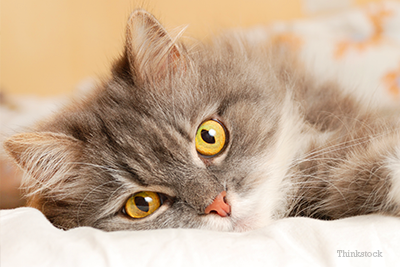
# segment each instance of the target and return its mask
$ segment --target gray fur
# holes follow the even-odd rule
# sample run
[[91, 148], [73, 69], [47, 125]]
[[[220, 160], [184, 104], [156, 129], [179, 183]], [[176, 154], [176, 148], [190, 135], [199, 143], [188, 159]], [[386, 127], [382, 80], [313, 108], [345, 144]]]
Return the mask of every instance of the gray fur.
[[[30, 205], [38, 208], [58, 227], [66, 229], [81, 226], [91, 226], [106, 230], [173, 228], [179, 227], [242, 231], [267, 225], [271, 220], [288, 216], [306, 216], [324, 219], [333, 219], [362, 214], [383, 213], [400, 216], [400, 204], [388, 196], [394, 179], [400, 179], [388, 164], [388, 159], [396, 161], [396, 150], [400, 145], [398, 116], [385, 116], [374, 110], [370, 111], [352, 98], [340, 91], [334, 83], [318, 84], [302, 69], [301, 64], [283, 47], [250, 44], [239, 35], [220, 36], [209, 44], [185, 45], [173, 40], [153, 16], [142, 10], [133, 13], [128, 23], [125, 52], [112, 68], [112, 78], [100, 85], [91, 96], [72, 104], [38, 127], [37, 132], [14, 136], [4, 144], [8, 152], [26, 172], [24, 186]], [[214, 158], [205, 158], [197, 154], [194, 147], [194, 137], [200, 124], [209, 118], [217, 118], [223, 122], [229, 134], [229, 140], [225, 151]], [[144, 190], [160, 192], [170, 196], [170, 201], [153, 214], [143, 219], [131, 219], [121, 212], [125, 202], [133, 193]], [[232, 207], [232, 215], [226, 218], [204, 213], [205, 209], [222, 190], [227, 190], [227, 201]]]

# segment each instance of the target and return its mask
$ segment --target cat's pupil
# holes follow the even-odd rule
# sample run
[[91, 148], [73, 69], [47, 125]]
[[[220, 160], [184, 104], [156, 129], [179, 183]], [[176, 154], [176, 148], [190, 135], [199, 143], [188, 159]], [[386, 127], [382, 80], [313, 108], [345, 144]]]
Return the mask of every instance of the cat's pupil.
[[149, 210], [149, 205], [145, 198], [140, 196], [138, 196], [134, 198], [135, 206], [136, 204], [137, 208], [144, 212], [148, 212]]
[[204, 130], [204, 128], [201, 132], [201, 136], [202, 138], [206, 143], [213, 144], [216, 142], [214, 137], [215, 133], [215, 130]]

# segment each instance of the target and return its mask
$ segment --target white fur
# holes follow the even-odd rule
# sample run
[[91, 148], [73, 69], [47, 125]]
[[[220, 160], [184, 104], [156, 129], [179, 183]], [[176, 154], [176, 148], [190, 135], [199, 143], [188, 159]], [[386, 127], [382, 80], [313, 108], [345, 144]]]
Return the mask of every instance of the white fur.
[[389, 157], [387, 163], [388, 168], [391, 170], [392, 174], [392, 181], [391, 186], [392, 184], [391, 190], [389, 193], [389, 199], [393, 200], [398, 205], [400, 205], [400, 145], [399, 145], [396, 150], [394, 154]]
[[[254, 179], [258, 184], [253, 193], [248, 196], [241, 196], [243, 199], [232, 204], [232, 215], [236, 217], [237, 222], [235, 228], [236, 231], [240, 231], [252, 229], [265, 226], [271, 223], [277, 213], [281, 213], [282, 205], [291, 186], [289, 180], [285, 178], [289, 175], [288, 171], [294, 160], [302, 149], [307, 138], [301, 131], [303, 127], [303, 121], [298, 112], [296, 106], [293, 105], [291, 95], [288, 93], [282, 108], [282, 115], [277, 136], [279, 136], [272, 153], [270, 153], [261, 159], [260, 166], [257, 172], [253, 173], [250, 179]], [[231, 202], [236, 202], [233, 198]]]

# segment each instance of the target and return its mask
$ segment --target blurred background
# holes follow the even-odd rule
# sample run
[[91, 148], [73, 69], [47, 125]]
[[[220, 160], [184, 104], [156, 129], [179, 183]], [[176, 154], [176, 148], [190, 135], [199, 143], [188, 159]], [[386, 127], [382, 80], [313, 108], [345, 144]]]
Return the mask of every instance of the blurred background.
[[200, 39], [206, 38], [212, 33], [227, 27], [245, 27], [261, 24], [266, 24], [278, 20], [288, 20], [321, 15], [372, 2], [380, 2], [376, 0], [216, 0], [148, 0], [142, 1], [124, 0], [1, 0], [1, 38], [0, 85], [2, 91], [11, 94], [34, 94], [44, 96], [63, 94], [72, 92], [79, 83], [90, 77], [107, 74], [111, 62], [122, 50], [125, 24], [130, 12], [139, 7], [144, 7], [157, 16], [169, 30], [182, 25], [189, 25], [185, 34]]
[[[1, 40], [0, 63], [0, 142], [12, 134], [28, 129], [37, 121], [48, 115], [51, 110], [55, 110], [66, 101], [67, 96], [91, 87], [95, 78], [108, 75], [112, 60], [122, 52], [126, 22], [130, 12], [139, 7], [145, 8], [156, 16], [169, 30], [188, 25], [185, 35], [201, 40], [207, 38], [223, 29], [267, 25], [277, 21], [288, 22], [293, 20], [312, 19], [322, 17], [374, 3], [381, 4], [380, 0], [206, 0], [199, 1], [189, 0], [6, 0], [0, 0], [0, 36]], [[348, 35], [350, 42], [338, 42], [340, 49], [340, 56], [354, 48], [363, 49], [368, 45], [375, 45], [378, 36], [383, 41], [397, 38], [397, 28], [390, 25], [400, 25], [395, 21], [396, 15], [388, 25], [387, 37], [382, 38], [382, 28], [389, 13], [360, 13], [343, 17], [346, 22], [343, 32]], [[0, 208], [11, 208], [24, 205], [24, 201], [20, 196], [19, 186], [22, 174], [16, 166], [9, 160], [0, 145]], [[374, 58], [380, 58], [386, 62], [394, 61], [388, 65], [386, 78], [394, 96], [400, 95], [400, 61], [398, 69], [392, 51], [400, 50], [393, 45], [393, 50], [386, 50], [387, 59], [378, 54]], [[282, 35], [282, 41], [297, 42], [298, 38], [293, 35]], [[327, 29], [341, 23], [328, 21], [325, 25]], [[321, 28], [315, 39], [327, 32]], [[376, 65], [358, 61], [358, 66]], [[324, 48], [331, 44], [329, 36], [328, 43], [316, 46]], [[354, 24], [352, 18], [361, 18], [359, 24]], [[353, 24], [360, 32], [353, 32]], [[309, 32], [309, 28], [305, 27], [304, 33]], [[374, 85], [369, 81], [365, 81], [367, 85]], [[355, 65], [348, 65], [354, 70]], [[316, 21], [313, 25], [320, 25]], [[310, 46], [312, 51], [316, 50]]]

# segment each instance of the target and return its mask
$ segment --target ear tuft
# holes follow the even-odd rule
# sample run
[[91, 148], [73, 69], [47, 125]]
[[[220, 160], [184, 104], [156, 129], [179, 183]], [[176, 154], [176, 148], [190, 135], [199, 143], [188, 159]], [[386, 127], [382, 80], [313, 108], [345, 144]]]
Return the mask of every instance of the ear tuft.
[[24, 133], [15, 135], [8, 139], [4, 144], [5, 150], [25, 172], [28, 176], [25, 176], [24, 186], [28, 187], [30, 192], [35, 191], [40, 191], [47, 187], [55, 186], [62, 179], [62, 175], [68, 172], [72, 167], [72, 162], [77, 162], [81, 153], [81, 147], [79, 141], [71, 137], [61, 134], [44, 132], [42, 133]]
[[173, 40], [165, 29], [153, 15], [144, 10], [136, 10], [131, 15], [128, 21], [126, 33], [126, 50], [131, 70], [138, 82], [156, 82], [161, 80], [173, 73], [186, 70], [187, 64], [187, 57], [184, 51], [184, 47]]

